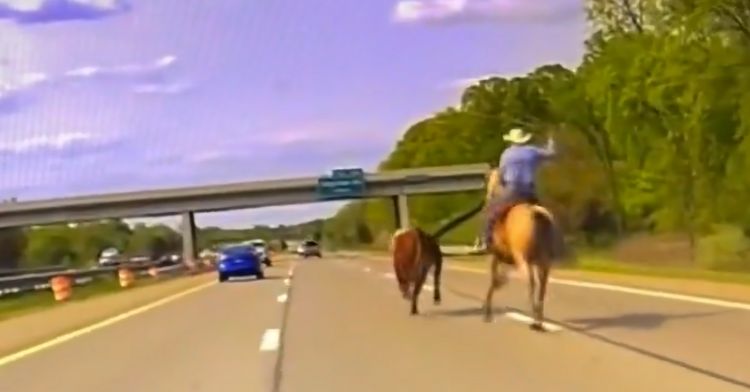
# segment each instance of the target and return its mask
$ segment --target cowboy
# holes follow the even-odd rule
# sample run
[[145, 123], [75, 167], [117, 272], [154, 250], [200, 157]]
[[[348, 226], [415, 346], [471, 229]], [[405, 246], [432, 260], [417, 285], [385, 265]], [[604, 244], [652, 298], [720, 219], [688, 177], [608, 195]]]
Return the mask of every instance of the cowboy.
[[511, 143], [510, 147], [506, 148], [500, 157], [498, 169], [499, 181], [502, 188], [502, 192], [498, 200], [493, 201], [492, 213], [487, 222], [484, 233], [485, 247], [490, 248], [492, 227], [497, 220], [503, 219], [510, 208], [521, 202], [538, 203], [535, 185], [536, 168], [544, 161], [556, 155], [554, 139], [549, 136], [547, 146], [543, 148], [528, 144], [532, 138], [531, 134], [525, 133], [522, 129], [514, 128], [503, 136], [504, 140]]

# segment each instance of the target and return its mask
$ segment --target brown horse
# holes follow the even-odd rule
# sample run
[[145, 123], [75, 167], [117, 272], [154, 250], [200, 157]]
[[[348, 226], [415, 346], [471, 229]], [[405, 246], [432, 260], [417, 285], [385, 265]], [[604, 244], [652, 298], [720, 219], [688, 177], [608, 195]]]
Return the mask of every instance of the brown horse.
[[[503, 219], [498, 219], [492, 226], [491, 243], [487, 245], [491, 255], [491, 280], [484, 304], [484, 313], [485, 321], [493, 321], [493, 293], [507, 283], [507, 266], [514, 265], [523, 278], [528, 279], [530, 301], [534, 319], [531, 329], [544, 332], [544, 302], [551, 264], [563, 255], [562, 242], [552, 214], [544, 207], [526, 202], [519, 202], [509, 208]], [[497, 170], [493, 170], [489, 175], [486, 199], [488, 204], [498, 188]]]
[[420, 228], [400, 229], [396, 231], [392, 237], [390, 249], [392, 255], [394, 271], [397, 279], [399, 289], [404, 299], [411, 299], [411, 315], [418, 315], [418, 298], [430, 269], [434, 267], [433, 274], [433, 282], [434, 286], [433, 301], [437, 306], [441, 301], [441, 293], [440, 288], [443, 257], [439, 244], [439, 239], [444, 234], [480, 211], [484, 205], [483, 200], [478, 206], [455, 218], [431, 235]]

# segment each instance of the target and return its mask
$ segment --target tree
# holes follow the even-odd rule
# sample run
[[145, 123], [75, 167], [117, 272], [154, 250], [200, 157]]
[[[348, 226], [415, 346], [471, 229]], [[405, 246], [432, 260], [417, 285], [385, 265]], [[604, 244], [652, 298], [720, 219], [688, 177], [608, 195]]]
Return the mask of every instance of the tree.
[[0, 229], [0, 268], [7, 269], [18, 268], [21, 262], [22, 256], [27, 244], [27, 239], [23, 229], [13, 227], [15, 228], [4, 228]]
[[80, 260], [74, 249], [74, 245], [67, 226], [54, 226], [37, 229], [33, 231], [33, 234], [29, 236], [28, 245], [25, 254], [25, 261], [24, 265], [32, 267], [75, 263]]

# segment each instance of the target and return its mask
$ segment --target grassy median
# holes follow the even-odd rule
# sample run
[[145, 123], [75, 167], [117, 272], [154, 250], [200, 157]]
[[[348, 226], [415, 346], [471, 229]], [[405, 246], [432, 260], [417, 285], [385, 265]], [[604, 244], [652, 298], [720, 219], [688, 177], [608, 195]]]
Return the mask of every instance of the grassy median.
[[71, 299], [65, 303], [60, 303], [55, 301], [51, 289], [26, 293], [5, 295], [0, 298], [0, 321], [42, 309], [54, 306], [63, 306], [69, 302], [77, 302], [86, 300], [93, 297], [115, 293], [125, 290], [136, 290], [139, 288], [149, 286], [166, 279], [142, 278], [136, 281], [134, 286], [124, 289], [119, 286], [119, 280], [114, 277], [100, 277], [85, 285], [73, 287], [73, 291]]
[[[645, 276], [663, 278], [700, 280], [723, 283], [730, 283], [741, 284], [750, 286], [750, 273], [736, 272], [727, 272], [715, 271], [697, 268], [681, 267], [672, 267], [643, 264], [626, 263], [614, 261], [604, 256], [596, 255], [583, 255], [574, 263], [564, 264], [557, 268], [561, 270], [583, 271], [625, 275]], [[487, 255], [460, 256], [450, 257], [448, 259], [467, 266], [484, 267], [487, 261]]]

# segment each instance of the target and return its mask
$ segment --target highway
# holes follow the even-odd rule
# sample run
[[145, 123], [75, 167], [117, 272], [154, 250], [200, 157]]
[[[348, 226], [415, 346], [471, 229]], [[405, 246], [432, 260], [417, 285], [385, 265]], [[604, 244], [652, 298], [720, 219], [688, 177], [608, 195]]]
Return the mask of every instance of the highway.
[[488, 283], [485, 274], [447, 269], [444, 274], [443, 305], [433, 306], [430, 293], [424, 292], [421, 303], [422, 316], [408, 316], [408, 303], [400, 298], [388, 264], [374, 259], [326, 258], [284, 263], [269, 269], [266, 281], [238, 281], [212, 285], [149, 310], [6, 364], [0, 358], [0, 391], [46, 392], [51, 390], [128, 392], [133, 391], [287, 391], [291, 392], [448, 391], [636, 391], [653, 390], [698, 391], [750, 391], [749, 339], [750, 311], [590, 288], [556, 285], [550, 287], [547, 311], [554, 330], [543, 335], [530, 331], [522, 316], [527, 308], [525, 287], [515, 281], [496, 295], [496, 305], [507, 305], [510, 311], [490, 325], [481, 321], [479, 299]]

